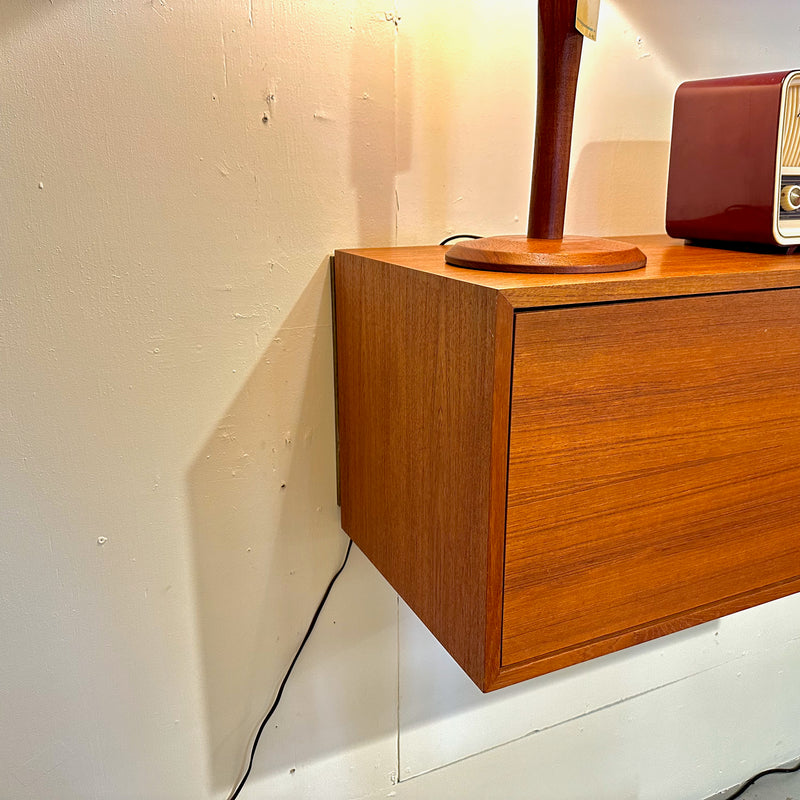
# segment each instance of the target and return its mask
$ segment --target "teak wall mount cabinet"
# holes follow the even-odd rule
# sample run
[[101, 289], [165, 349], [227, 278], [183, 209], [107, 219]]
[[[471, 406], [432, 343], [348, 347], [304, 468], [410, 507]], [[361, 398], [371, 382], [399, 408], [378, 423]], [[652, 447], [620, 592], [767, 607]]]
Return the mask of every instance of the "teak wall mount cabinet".
[[649, 261], [645, 270], [605, 275], [573, 276], [495, 274], [445, 266], [441, 247], [337, 251], [334, 274], [336, 316], [339, 453], [342, 526], [482, 691], [491, 690], [800, 591], [800, 260], [791, 257], [695, 248], [661, 237], [635, 237]]

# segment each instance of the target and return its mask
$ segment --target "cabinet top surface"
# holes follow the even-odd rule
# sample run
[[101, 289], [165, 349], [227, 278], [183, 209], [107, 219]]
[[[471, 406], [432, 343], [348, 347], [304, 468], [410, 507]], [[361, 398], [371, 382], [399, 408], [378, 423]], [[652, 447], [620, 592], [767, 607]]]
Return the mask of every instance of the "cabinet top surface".
[[582, 275], [534, 275], [481, 271], [449, 266], [443, 261], [447, 247], [431, 246], [358, 249], [338, 251], [376, 263], [389, 264], [443, 278], [483, 287], [500, 293], [516, 308], [648, 298], [794, 287], [800, 286], [800, 255], [761, 253], [693, 246], [663, 235], [620, 237], [638, 246], [647, 255], [647, 265], [642, 269], [625, 272]]

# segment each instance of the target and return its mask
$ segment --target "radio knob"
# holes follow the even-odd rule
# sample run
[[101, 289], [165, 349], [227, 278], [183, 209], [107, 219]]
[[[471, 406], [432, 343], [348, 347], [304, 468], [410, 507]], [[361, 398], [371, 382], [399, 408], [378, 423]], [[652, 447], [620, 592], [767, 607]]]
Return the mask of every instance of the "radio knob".
[[800, 185], [794, 184], [784, 185], [781, 191], [781, 196], [780, 203], [781, 207], [784, 211], [791, 212], [797, 211], [800, 207]]

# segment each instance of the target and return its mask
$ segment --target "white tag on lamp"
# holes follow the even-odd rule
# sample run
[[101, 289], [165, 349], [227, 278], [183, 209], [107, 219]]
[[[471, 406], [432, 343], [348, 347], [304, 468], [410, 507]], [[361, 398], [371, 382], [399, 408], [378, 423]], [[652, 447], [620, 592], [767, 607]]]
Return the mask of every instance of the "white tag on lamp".
[[600, 0], [578, 0], [576, 14], [576, 26], [577, 30], [590, 39], [596, 42], [599, 14]]

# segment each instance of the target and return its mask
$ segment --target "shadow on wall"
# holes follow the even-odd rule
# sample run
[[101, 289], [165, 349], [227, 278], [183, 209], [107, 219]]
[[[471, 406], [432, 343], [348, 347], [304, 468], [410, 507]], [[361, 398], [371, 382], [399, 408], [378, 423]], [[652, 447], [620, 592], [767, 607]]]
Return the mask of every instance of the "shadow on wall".
[[3, 0], [0, 4], [0, 39], [13, 33], [17, 29], [33, 23], [38, 24], [42, 23], [46, 17], [54, 12], [54, 6], [61, 5], [64, 0], [49, 0], [49, 2], [33, 2], [33, 0]]
[[[214, 431], [203, 446], [186, 474], [191, 518], [210, 780], [214, 791], [230, 790], [246, 763], [252, 738], [306, 629], [325, 586], [341, 560], [347, 538], [341, 533], [336, 495], [333, 368], [329, 263], [325, 258]], [[360, 554], [355, 553], [332, 602], [345, 599], [359, 611], [327, 634], [323, 615], [273, 720], [282, 730], [266, 732], [250, 783], [355, 746], [368, 738], [393, 733], [396, 717], [396, 651], [389, 653], [392, 665], [355, 665], [349, 651], [364, 653], [364, 641], [396, 643], [397, 599], [385, 586], [376, 602], [373, 569], [365, 580], [359, 577]], [[395, 240], [398, 123], [394, 102], [396, 25], [372, 0], [355, 0], [351, 13], [349, 180], [358, 193], [356, 241], [332, 242], [337, 246], [391, 245]], [[365, 713], [364, 704], [387, 695], [392, 718]]]
[[[335, 482], [333, 378], [329, 268], [326, 258], [193, 463], [187, 475], [191, 512], [199, 631], [201, 644], [211, 782], [215, 791], [233, 786], [252, 737], [303, 635], [324, 588], [342, 557], [345, 538], [340, 531]], [[346, 708], [339, 708], [336, 729], [320, 729], [313, 718], [321, 712], [315, 697], [292, 707], [292, 724], [298, 733], [273, 737], [259, 765], [263, 771], [288, 770], [295, 764], [350, 745], [353, 727]], [[340, 650], [357, 646], [355, 641], [372, 633], [351, 625], [339, 625], [332, 645], [315, 652], [313, 670], [317, 683], [337, 682], [332, 664]], [[369, 672], [359, 676], [369, 694]]]
[[610, 141], [592, 143], [582, 148], [570, 181], [567, 215], [567, 227], [576, 233], [607, 236], [649, 234], [657, 228], [664, 229], [666, 191], [670, 143], [666, 141]]
[[[351, 48], [350, 180], [357, 193], [358, 238], [356, 243], [343, 242], [339, 246], [390, 246], [396, 244], [397, 235], [398, 201], [396, 193], [396, 176], [408, 166], [410, 150], [410, 95], [407, 90], [401, 99], [405, 114], [399, 117], [397, 111], [400, 104], [396, 99], [397, 31], [399, 20], [390, 12], [378, 11], [374, 0], [357, 0], [354, 9], [353, 43]], [[411, 73], [410, 54], [405, 50], [401, 69]], [[401, 86], [408, 87], [409, 81], [404, 81]]]

